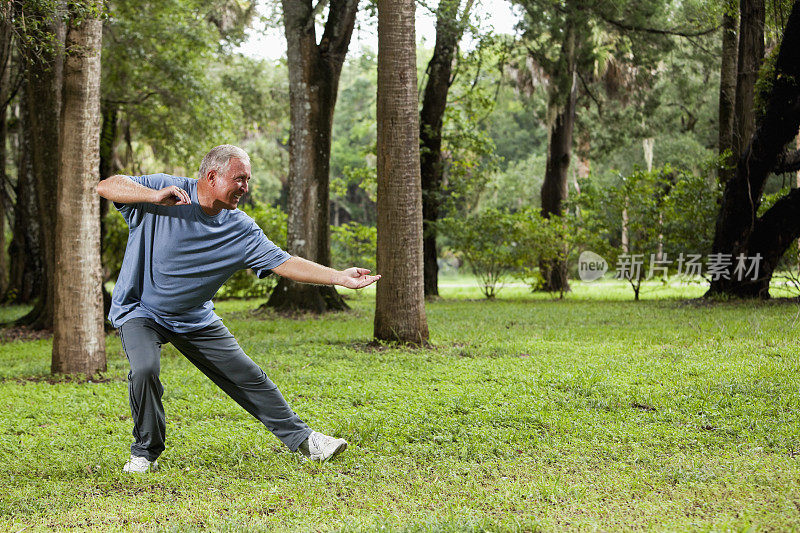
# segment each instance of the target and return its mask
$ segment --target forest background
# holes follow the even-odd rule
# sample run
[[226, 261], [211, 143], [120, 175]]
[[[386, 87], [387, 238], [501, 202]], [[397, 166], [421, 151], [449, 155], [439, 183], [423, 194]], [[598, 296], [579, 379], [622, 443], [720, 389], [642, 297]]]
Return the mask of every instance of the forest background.
[[[288, 73], [285, 56], [274, 60], [254, 58], [253, 45], [242, 47], [253, 27], [280, 29], [281, 6], [243, 2], [155, 2], [111, 1], [108, 6], [103, 33], [102, 107], [108, 172], [135, 175], [160, 172], [193, 176], [201, 156], [214, 144], [239, 144], [250, 153], [253, 163], [253, 187], [244, 209], [254, 215], [277, 243], [285, 239], [281, 228], [287, 193], [289, 117]], [[722, 40], [718, 29], [694, 36], [657, 35], [644, 51], [635, 49], [636, 33], [613, 35], [596, 23], [589, 28], [592, 45], [588, 68], [579, 76], [573, 152], [568, 172], [570, 196], [588, 187], [609, 192], [638, 170], [670, 168], [684, 176], [699, 176], [700, 195], [685, 195], [684, 201], [704, 201], [692, 210], [679, 205], [672, 223], [703, 233], [701, 243], [675, 243], [685, 251], [709, 252], [720, 189], [715, 185], [718, 162], [718, 107]], [[553, 55], [555, 44], [529, 44], [524, 6], [501, 6], [516, 22], [515, 34], [497, 33], [486, 19], [496, 3], [485, 3], [466, 15], [465, 45], [457, 49], [443, 130], [445, 218], [461, 219], [493, 209], [508, 213], [540, 208], [548, 145], [548, 89], [554, 81], [531, 50]], [[375, 267], [376, 133], [375, 100], [377, 53], [368, 43], [350, 49], [344, 64], [334, 118], [330, 170], [330, 206], [333, 264], [340, 267], [355, 261]], [[696, 1], [652, 8], [686, 34], [718, 27], [724, 3]], [[20, 146], [19, 95], [10, 103], [9, 144], [5, 186], [5, 244], [13, 240]], [[127, 231], [118, 212], [106, 208], [104, 252], [105, 279], [113, 280], [118, 271]], [[439, 244], [439, 263], [447, 273], [463, 264], [463, 250], [445, 233]], [[242, 274], [226, 287], [225, 295], [263, 295], [269, 288]], [[418, 75], [421, 99], [435, 35], [418, 40]], [[358, 15], [356, 36], [368, 41], [375, 25], [374, 10], [367, 6]], [[793, 174], [781, 174], [768, 181], [765, 194], [774, 196], [797, 185]], [[434, 19], [437, 6], [420, 4], [417, 16]], [[767, 51], [775, 49], [781, 28], [767, 31]], [[621, 220], [608, 220], [619, 228], [612, 240], [620, 241]], [[259, 55], [277, 55], [273, 49], [260, 51]], [[320, 8], [319, 23], [325, 20], [325, 10]], [[508, 269], [524, 275], [524, 268]]]

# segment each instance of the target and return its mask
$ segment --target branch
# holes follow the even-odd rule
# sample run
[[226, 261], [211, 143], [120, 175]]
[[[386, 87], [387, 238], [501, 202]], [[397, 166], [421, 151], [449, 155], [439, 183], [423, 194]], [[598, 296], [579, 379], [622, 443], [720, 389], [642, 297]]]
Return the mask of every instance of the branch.
[[20, 71], [20, 72], [16, 74], [16, 79], [12, 84], [9, 91], [9, 96], [2, 102], [0, 102], [0, 108], [7, 108], [11, 102], [14, 98], [21, 87], [24, 79], [24, 71]]
[[665, 35], [679, 36], [684, 37], [696, 37], [710, 34], [719, 29], [722, 25], [718, 25], [708, 28], [691, 32], [690, 31], [680, 30], [676, 28], [672, 29], [661, 29], [642, 26], [635, 26], [622, 21], [615, 20], [598, 13], [601, 19], [615, 27], [628, 31]]
[[356, 15], [358, 8], [359, 0], [333, 0], [330, 5], [328, 19], [325, 24], [323, 34], [319, 46], [321, 52], [335, 57], [339, 62], [343, 62], [349, 46], [355, 23]]
[[692, 36], [686, 36], [687, 40], [695, 47], [703, 52], [710, 57], [717, 58], [719, 54], [715, 53], [699, 43], [697, 40], [692, 38]]
[[800, 171], [800, 149], [792, 152], [788, 151], [780, 155], [777, 160], [775, 169], [772, 171], [776, 174], [779, 174]]
[[103, 99], [103, 104], [122, 105], [139, 105], [143, 103], [151, 96], [158, 94], [157, 92], [147, 92], [149, 93], [140, 94], [137, 98], [130, 100]]
[[318, 0], [317, 5], [313, 7], [312, 14], [312, 20], [316, 20], [316, 16], [320, 15], [328, 3], [328, 0]]
[[583, 77], [579, 69], [576, 69], [576, 72], [586, 92], [595, 103], [597, 105], [599, 114], [602, 116], [602, 105], [595, 96], [590, 89], [587, 83]]

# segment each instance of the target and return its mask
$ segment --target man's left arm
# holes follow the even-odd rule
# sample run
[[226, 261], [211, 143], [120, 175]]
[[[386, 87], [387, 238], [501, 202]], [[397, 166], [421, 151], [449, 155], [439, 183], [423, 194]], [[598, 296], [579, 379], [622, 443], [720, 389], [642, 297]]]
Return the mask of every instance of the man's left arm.
[[296, 256], [292, 257], [271, 270], [276, 274], [298, 282], [322, 285], [339, 285], [347, 288], [356, 289], [364, 288], [380, 279], [381, 275], [369, 275], [370, 271], [367, 269], [355, 267], [340, 271]]

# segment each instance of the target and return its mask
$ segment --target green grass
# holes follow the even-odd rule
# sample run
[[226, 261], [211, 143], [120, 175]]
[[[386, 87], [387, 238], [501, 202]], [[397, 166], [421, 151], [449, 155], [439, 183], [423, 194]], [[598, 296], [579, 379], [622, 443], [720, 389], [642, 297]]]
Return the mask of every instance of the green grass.
[[[280, 387], [296, 411], [315, 428], [347, 438], [351, 444], [345, 454], [324, 465], [306, 463], [283, 447], [170, 346], [164, 348], [162, 369], [167, 417], [167, 445], [158, 474], [132, 477], [120, 473], [132, 437], [126, 387], [127, 365], [117, 336], [107, 337], [109, 369], [100, 382], [82, 383], [49, 379], [50, 340], [0, 344], [0, 531], [68, 529], [197, 531], [302, 530], [601, 530], [786, 531], [800, 528], [800, 375], [797, 339], [800, 307], [789, 302], [698, 304], [683, 300], [703, 293], [702, 287], [646, 287], [638, 304], [623, 284], [579, 285], [564, 301], [507, 286], [496, 301], [485, 301], [471, 285], [444, 288], [444, 298], [426, 306], [434, 349], [370, 348], [374, 291], [351, 297], [352, 312], [302, 320], [269, 317], [257, 320], [246, 312], [261, 302], [223, 301], [217, 308], [244, 348]], [[5, 319], [25, 312], [19, 308], [0, 312]]]

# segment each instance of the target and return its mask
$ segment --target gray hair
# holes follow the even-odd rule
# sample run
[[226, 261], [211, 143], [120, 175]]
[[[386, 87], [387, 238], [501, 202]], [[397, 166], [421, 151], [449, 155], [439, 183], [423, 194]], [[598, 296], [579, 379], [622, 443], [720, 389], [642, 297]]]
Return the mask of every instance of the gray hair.
[[227, 144], [214, 147], [205, 155], [200, 165], [197, 178], [201, 179], [205, 177], [211, 170], [215, 170], [219, 174], [223, 174], [227, 169], [230, 163], [230, 160], [236, 158], [249, 165], [250, 161], [248, 154], [242, 149], [234, 145]]

